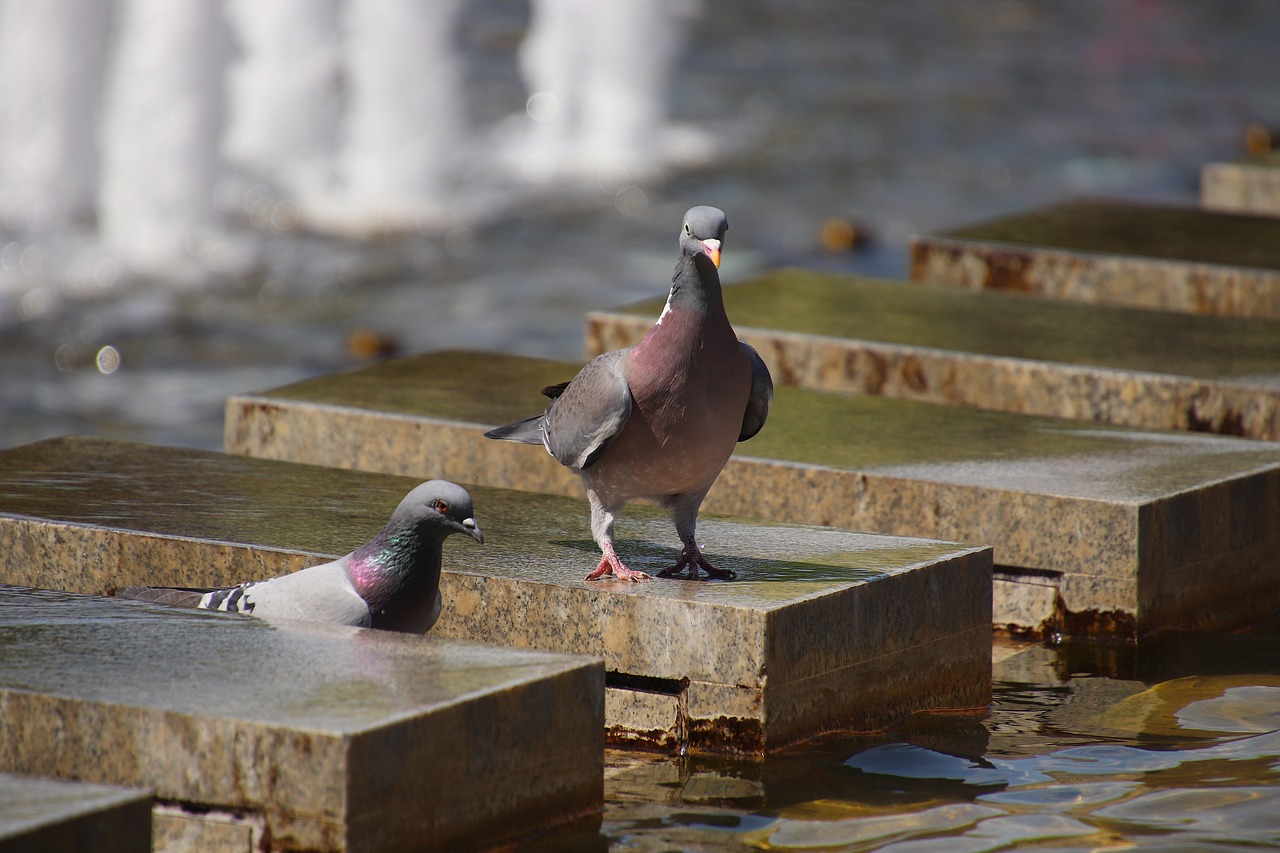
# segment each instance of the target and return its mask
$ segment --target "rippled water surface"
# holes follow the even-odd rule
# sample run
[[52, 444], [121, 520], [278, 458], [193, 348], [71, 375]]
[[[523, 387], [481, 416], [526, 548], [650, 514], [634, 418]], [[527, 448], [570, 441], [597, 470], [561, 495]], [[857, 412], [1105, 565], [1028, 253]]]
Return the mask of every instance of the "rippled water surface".
[[757, 762], [695, 757], [681, 759], [613, 753], [608, 756], [605, 816], [539, 839], [535, 849], [664, 850], [948, 851], [1141, 849], [1146, 850], [1256, 850], [1280, 844], [1280, 635], [1270, 629], [1248, 636], [1180, 635], [1138, 648], [1050, 647], [997, 642], [994, 655], [995, 696], [991, 708], [974, 714], [924, 714], [883, 735], [830, 738]]

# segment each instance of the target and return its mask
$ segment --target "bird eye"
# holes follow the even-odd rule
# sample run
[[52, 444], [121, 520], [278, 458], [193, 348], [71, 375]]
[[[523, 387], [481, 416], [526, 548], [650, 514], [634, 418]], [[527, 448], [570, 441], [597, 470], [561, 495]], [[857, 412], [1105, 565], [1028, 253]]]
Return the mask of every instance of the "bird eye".
[[684, 224], [684, 231], [686, 235], [691, 235], [691, 229], [689, 224], [686, 221]]
[[449, 508], [448, 504], [443, 500], [437, 500], [433, 505], [435, 509], [439, 512], [443, 514], [447, 512]]

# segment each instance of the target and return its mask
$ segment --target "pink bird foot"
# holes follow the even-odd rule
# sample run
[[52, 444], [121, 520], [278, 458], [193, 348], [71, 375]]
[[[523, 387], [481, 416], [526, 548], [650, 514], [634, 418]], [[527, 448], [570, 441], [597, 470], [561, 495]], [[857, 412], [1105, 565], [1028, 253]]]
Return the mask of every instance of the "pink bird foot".
[[701, 554], [696, 545], [691, 542], [685, 546], [676, 564], [658, 572], [658, 576], [666, 578], [673, 577], [680, 573], [687, 567], [689, 571], [688, 579], [697, 580], [699, 567], [706, 572], [709, 577], [724, 580], [732, 580], [736, 578], [736, 574], [733, 570], [719, 569], [711, 565]]
[[624, 565], [615, 553], [605, 553], [596, 569], [587, 575], [583, 580], [590, 581], [597, 580], [607, 577], [612, 577], [618, 580], [637, 582], [643, 580], [652, 579], [646, 572], [631, 570]]

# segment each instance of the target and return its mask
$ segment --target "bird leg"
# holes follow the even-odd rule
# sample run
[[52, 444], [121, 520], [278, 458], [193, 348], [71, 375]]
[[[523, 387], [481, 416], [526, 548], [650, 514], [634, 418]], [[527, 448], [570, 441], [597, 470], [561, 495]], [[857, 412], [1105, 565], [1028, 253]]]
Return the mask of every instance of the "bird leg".
[[650, 579], [650, 575], [644, 572], [628, 569], [621, 561], [613, 549], [610, 547], [603, 550], [603, 556], [597, 568], [586, 576], [584, 580], [591, 581], [610, 576], [618, 580], [635, 581]]
[[606, 507], [595, 491], [588, 487], [588, 496], [591, 507], [591, 521], [593, 537], [601, 549], [602, 557], [596, 569], [589, 573], [584, 580], [591, 581], [610, 576], [618, 580], [637, 581], [651, 578], [645, 572], [628, 569], [621, 561], [613, 548], [613, 526], [617, 507]]
[[709, 486], [699, 491], [670, 495], [662, 503], [671, 510], [673, 522], [684, 546], [677, 563], [657, 573], [661, 577], [673, 577], [688, 567], [690, 580], [697, 580], [699, 567], [711, 578], [729, 580], [736, 579], [736, 573], [730, 570], [717, 569], [704, 558], [696, 542], [695, 530], [699, 508], [709, 489]]
[[675, 564], [659, 572], [658, 577], [673, 577], [688, 567], [690, 580], [697, 580], [699, 567], [706, 572], [709, 577], [725, 580], [732, 580], [736, 578], [736, 573], [731, 570], [715, 568], [702, 555], [693, 537], [689, 536], [679, 558]]

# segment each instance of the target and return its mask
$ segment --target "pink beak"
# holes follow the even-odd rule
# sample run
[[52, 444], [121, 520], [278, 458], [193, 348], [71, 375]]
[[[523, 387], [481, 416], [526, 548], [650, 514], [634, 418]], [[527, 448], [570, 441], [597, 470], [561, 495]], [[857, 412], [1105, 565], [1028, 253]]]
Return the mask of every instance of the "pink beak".
[[720, 266], [721, 244], [719, 240], [715, 239], [708, 239], [701, 242], [705, 252], [717, 268]]

